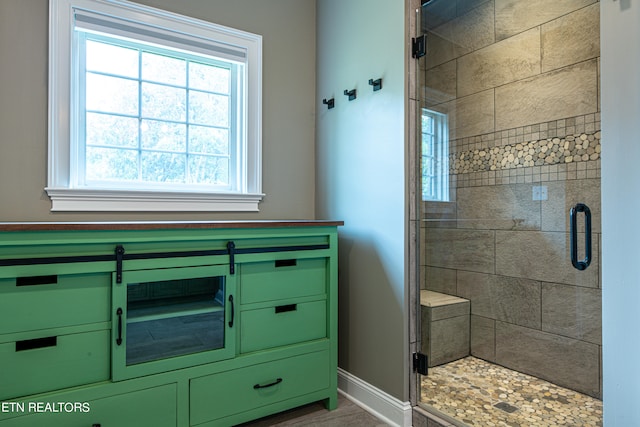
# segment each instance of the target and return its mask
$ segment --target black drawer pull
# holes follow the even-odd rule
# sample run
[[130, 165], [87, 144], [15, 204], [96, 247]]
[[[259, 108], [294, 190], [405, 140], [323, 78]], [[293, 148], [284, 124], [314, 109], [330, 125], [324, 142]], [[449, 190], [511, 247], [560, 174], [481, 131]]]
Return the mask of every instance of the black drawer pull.
[[55, 347], [57, 344], [57, 336], [53, 336], [49, 337], [39, 338], [27, 340], [16, 341], [15, 346], [15, 350], [16, 352], [34, 349], [50, 347]]
[[297, 260], [295, 259], [285, 259], [283, 260], [276, 260], [275, 263], [275, 268], [284, 267], [296, 266], [297, 264]]
[[18, 277], [16, 279], [16, 286], [29, 286], [40, 285], [57, 284], [57, 275], [47, 275], [45, 276], [40, 276]]
[[289, 305], [284, 305], [276, 306], [275, 309], [275, 313], [281, 313], [285, 312], [296, 311], [297, 309], [297, 304], [287, 304]]
[[252, 387], [255, 389], [262, 389], [271, 387], [276, 385], [282, 382], [283, 380], [282, 378], [275, 379], [277, 380], [273, 382], [268, 384], [263, 385], [259, 384], [256, 384]]

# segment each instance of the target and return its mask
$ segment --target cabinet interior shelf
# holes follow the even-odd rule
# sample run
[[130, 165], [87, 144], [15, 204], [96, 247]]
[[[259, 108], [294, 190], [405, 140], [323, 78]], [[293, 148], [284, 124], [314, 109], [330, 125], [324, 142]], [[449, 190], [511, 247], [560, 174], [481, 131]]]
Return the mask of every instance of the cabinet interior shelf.
[[199, 314], [211, 313], [224, 310], [224, 306], [218, 301], [212, 298], [204, 299], [200, 297], [190, 297], [186, 298], [181, 298], [177, 299], [170, 304], [156, 300], [150, 301], [131, 303], [128, 309], [127, 323], [133, 323]]

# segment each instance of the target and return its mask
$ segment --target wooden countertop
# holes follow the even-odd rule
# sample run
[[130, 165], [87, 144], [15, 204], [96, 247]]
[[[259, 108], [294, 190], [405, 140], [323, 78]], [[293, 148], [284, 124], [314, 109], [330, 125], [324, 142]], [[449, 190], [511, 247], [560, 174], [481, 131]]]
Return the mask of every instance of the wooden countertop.
[[233, 228], [237, 229], [246, 228], [271, 228], [294, 227], [339, 226], [345, 225], [343, 221], [320, 220], [266, 220], [256, 221], [249, 220], [245, 221], [134, 221], [128, 222], [124, 221], [104, 222], [0, 222], [0, 232], [33, 231], [53, 231], [76, 230], [92, 231], [107, 230], [148, 230], [171, 229], [224, 229]]

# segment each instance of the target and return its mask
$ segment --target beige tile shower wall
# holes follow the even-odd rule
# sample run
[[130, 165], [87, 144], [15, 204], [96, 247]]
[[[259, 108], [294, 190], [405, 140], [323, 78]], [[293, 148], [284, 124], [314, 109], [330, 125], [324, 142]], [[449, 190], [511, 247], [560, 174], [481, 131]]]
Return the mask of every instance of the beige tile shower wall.
[[586, 342], [559, 335], [544, 332], [503, 322], [496, 321], [495, 340], [496, 363], [544, 379], [550, 379], [553, 383], [576, 390], [591, 396], [600, 396], [600, 351], [599, 346]]
[[[570, 249], [570, 233], [556, 232], [501, 231], [496, 231], [496, 268], [496, 274], [513, 277], [529, 278], [541, 281], [594, 288], [599, 288], [599, 267], [598, 246], [599, 240], [597, 235], [593, 236], [593, 266], [583, 271], [576, 270], [571, 264]], [[561, 215], [567, 215], [563, 211]]]
[[[426, 88], [424, 92], [424, 104], [438, 111], [450, 114], [450, 132], [452, 140], [470, 136], [480, 128], [485, 132], [496, 131], [591, 113], [599, 112], [599, 4], [592, 0], [549, 0], [530, 2], [519, 0], [501, 0], [477, 2], [459, 0], [447, 3], [457, 4], [456, 14], [451, 5], [431, 22], [426, 18], [422, 28], [427, 34], [427, 56], [423, 63], [426, 68]], [[478, 111], [465, 106], [478, 104], [479, 98], [465, 99], [469, 95], [483, 92], [482, 114], [478, 118]], [[490, 97], [494, 99], [491, 105], [485, 101]], [[444, 2], [433, 2], [438, 5]]]
[[495, 232], [491, 230], [466, 230], [433, 228], [426, 231], [425, 244], [425, 263], [427, 267], [439, 267], [446, 269], [468, 270], [478, 272], [495, 273]]
[[540, 73], [540, 28], [537, 27], [461, 57], [458, 60], [457, 88], [459, 97], [490, 89], [512, 82], [536, 75]]
[[[494, 31], [494, 18], [493, 1], [483, 2], [477, 7], [467, 10], [462, 14], [452, 14], [450, 10], [442, 11], [430, 9], [429, 13], [439, 17], [432, 22], [427, 21], [422, 24], [428, 30], [426, 63], [428, 67], [436, 66], [465, 54], [490, 45], [495, 42]], [[439, 3], [448, 3], [435, 1], [433, 5], [437, 8]]]
[[533, 77], [508, 84], [495, 89], [495, 126], [497, 130], [506, 129], [568, 117], [598, 112], [598, 86], [597, 61], [594, 59]]
[[601, 290], [569, 286], [552, 283], [543, 283], [542, 288], [542, 330], [548, 332], [600, 345], [602, 341], [601, 320]]
[[509, 37], [531, 28], [548, 22], [571, 13], [583, 7], [587, 6], [596, 2], [596, 0], [537, 0], [533, 1], [511, 0], [495, 0], [495, 23], [496, 39], [501, 40]]
[[542, 72], [545, 72], [598, 57], [600, 53], [599, 34], [599, 4], [595, 3], [589, 6], [547, 23], [541, 26], [542, 60]]
[[457, 228], [523, 230], [541, 230], [541, 219], [540, 214], [541, 202], [532, 200], [532, 194], [531, 185], [520, 184], [516, 185], [508, 185], [472, 187], [459, 188], [457, 192]]
[[471, 308], [471, 314], [536, 329], [541, 329], [541, 283], [534, 280], [464, 271], [459, 271], [458, 276], [458, 294], [464, 298], [472, 301]]
[[487, 90], [482, 92], [477, 93], [441, 104], [432, 107], [432, 109], [448, 115], [449, 123], [449, 136], [451, 140], [481, 134], [485, 134], [494, 131], [495, 115], [495, 99], [493, 90]]
[[437, 66], [428, 73], [422, 73], [425, 77], [424, 93], [421, 98], [429, 101], [429, 105], [435, 105], [456, 99], [456, 85], [457, 61], [453, 60]]

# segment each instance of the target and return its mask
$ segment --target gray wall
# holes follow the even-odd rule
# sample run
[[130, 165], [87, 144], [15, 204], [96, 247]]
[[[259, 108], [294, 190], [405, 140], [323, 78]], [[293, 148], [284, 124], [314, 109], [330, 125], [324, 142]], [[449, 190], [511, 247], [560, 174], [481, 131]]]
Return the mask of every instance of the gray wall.
[[608, 140], [602, 162], [603, 238], [603, 329], [604, 395], [604, 424], [608, 427], [640, 426], [640, 363], [638, 365], [640, 317], [638, 306], [640, 299], [640, 271], [637, 267], [640, 234], [635, 213], [640, 211], [640, 199], [638, 195], [640, 147], [638, 136], [640, 132], [640, 50], [637, 43], [640, 38], [640, 4], [629, 0], [609, 1], [602, 0], [600, 4], [601, 8], [602, 54], [602, 129]]
[[192, 0], [188, 1], [156, 0], [142, 0], [141, 3], [260, 34], [263, 38], [263, 189], [266, 195], [258, 213], [156, 213], [152, 214], [112, 213], [51, 213], [49, 200], [45, 192], [47, 169], [47, 78], [48, 0], [1, 0], [0, 5], [0, 55], [3, 59], [0, 69], [0, 197], [1, 202], [0, 221], [85, 221], [146, 219], [150, 220], [263, 219], [313, 219], [315, 215], [315, 80], [315, 0]]
[[[408, 401], [408, 334], [406, 254], [407, 250], [405, 178], [405, 116], [406, 110], [404, 20], [404, 2], [383, 0], [318, 0], [317, 19], [318, 114], [317, 121], [317, 217], [344, 220], [346, 225], [340, 229], [339, 266], [339, 366], [354, 375], [404, 401]], [[368, 80], [383, 78], [383, 90], [373, 92]], [[342, 91], [357, 88], [357, 99], [349, 102]], [[335, 108], [330, 110], [321, 104], [323, 98], [335, 98]]]
[[[425, 288], [468, 298], [471, 302], [471, 354], [596, 397], [601, 397], [601, 291], [599, 254], [600, 232], [600, 129], [598, 64], [599, 58], [599, 3], [594, 0], [538, 1], [498, 0], [467, 2], [435, 2], [428, 7], [424, 24], [430, 32], [428, 53], [424, 62], [425, 106], [449, 115], [451, 155], [449, 163], [452, 198], [450, 203], [425, 202], [424, 253]], [[587, 270], [579, 272], [570, 265], [568, 210], [578, 202], [587, 203], [593, 214], [593, 261]], [[533, 187], [544, 187], [549, 195], [543, 200], [533, 200]]]

